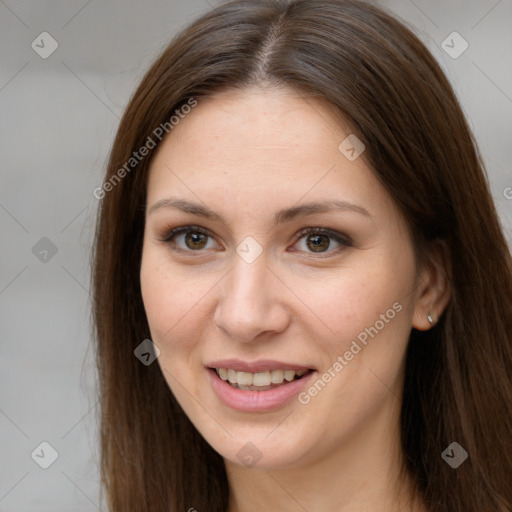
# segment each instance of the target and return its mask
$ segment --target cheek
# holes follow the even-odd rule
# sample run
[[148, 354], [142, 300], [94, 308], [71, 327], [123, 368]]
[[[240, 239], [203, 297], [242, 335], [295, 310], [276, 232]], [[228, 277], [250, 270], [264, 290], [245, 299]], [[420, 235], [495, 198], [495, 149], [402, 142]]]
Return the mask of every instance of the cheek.
[[398, 262], [401, 272], [389, 259], [385, 265], [381, 259], [381, 264], [358, 267], [354, 266], [326, 279], [322, 286], [312, 283], [303, 284], [308, 303], [322, 321], [317, 323], [321, 329], [312, 329], [317, 346], [321, 344], [326, 355], [317, 379], [327, 381], [325, 386], [317, 381], [311, 383], [302, 396], [302, 404], [312, 417], [327, 418], [319, 429], [325, 428], [325, 438], [330, 439], [329, 429], [339, 429], [340, 436], [347, 435], [374, 416], [389, 399], [400, 396], [404, 359], [410, 332], [412, 311], [410, 288], [414, 273], [414, 265], [405, 261]]
[[[355, 338], [359, 334], [376, 323], [379, 329], [384, 321], [386, 326], [402, 322], [408, 323], [408, 313], [411, 309], [412, 296], [411, 292], [415, 269], [413, 262], [407, 258], [378, 258], [368, 254], [367, 258], [363, 255], [358, 255], [358, 264], [341, 267], [335, 270], [331, 269], [323, 274], [317, 274], [314, 279], [301, 279], [300, 286], [296, 292], [302, 300], [306, 308], [316, 315], [321, 332], [328, 338], [336, 338], [342, 344]], [[397, 315], [397, 308], [402, 311]]]
[[336, 342], [327, 344], [330, 359], [329, 367], [338, 360], [336, 383], [331, 387], [333, 403], [342, 402], [356, 410], [360, 407], [373, 407], [388, 393], [388, 389], [398, 389], [402, 372], [403, 363], [411, 328], [414, 299], [412, 292], [416, 268], [412, 253], [405, 248], [401, 254], [392, 254], [390, 250], [380, 254], [374, 253], [366, 258], [360, 257], [361, 263], [339, 273], [337, 279], [333, 279], [327, 289], [332, 301], [318, 294], [313, 299], [325, 322], [336, 335]]
[[[211, 286], [208, 279], [199, 279], [190, 272], [179, 271], [176, 266], [171, 265], [159, 247], [154, 250], [150, 247], [143, 251], [140, 275], [142, 296], [152, 340], [160, 351], [158, 362], [171, 390], [181, 404], [186, 403], [188, 393], [196, 394], [197, 390], [193, 389], [195, 380], [191, 377], [198, 364], [197, 344], [204, 322], [200, 320], [205, 316], [205, 295]], [[186, 392], [181, 383], [188, 383]]]
[[[142, 258], [140, 276], [142, 297], [150, 329], [155, 342], [166, 343], [168, 339], [172, 339], [176, 331], [189, 322], [201, 309], [201, 301], [205, 296], [214, 283], [212, 279], [191, 270], [183, 270], [171, 264], [160, 247], [149, 247], [144, 249]], [[184, 339], [180, 336], [180, 340]]]

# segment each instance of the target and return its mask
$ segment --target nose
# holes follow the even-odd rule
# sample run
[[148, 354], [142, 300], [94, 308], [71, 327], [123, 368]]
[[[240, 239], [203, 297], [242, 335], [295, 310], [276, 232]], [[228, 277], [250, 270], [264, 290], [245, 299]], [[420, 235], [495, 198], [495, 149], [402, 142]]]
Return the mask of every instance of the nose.
[[214, 317], [217, 327], [234, 340], [241, 342], [250, 342], [268, 335], [283, 332], [290, 325], [291, 315], [285, 303], [285, 292], [280, 282], [269, 268], [265, 256], [261, 255], [256, 261], [249, 263], [237, 256], [233, 269], [228, 274], [221, 284], [219, 301], [216, 308]]

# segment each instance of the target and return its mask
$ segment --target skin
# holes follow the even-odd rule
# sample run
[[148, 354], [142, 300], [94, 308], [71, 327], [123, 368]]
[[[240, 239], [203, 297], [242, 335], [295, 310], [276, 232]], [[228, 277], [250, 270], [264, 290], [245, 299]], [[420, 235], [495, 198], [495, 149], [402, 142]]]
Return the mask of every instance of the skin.
[[[351, 132], [349, 126], [333, 116], [331, 108], [318, 100], [306, 99], [287, 89], [260, 88], [225, 92], [199, 102], [161, 144], [151, 164], [147, 196], [147, 210], [140, 278], [143, 298], [153, 341], [161, 351], [158, 361], [172, 392], [200, 433], [225, 460], [230, 487], [230, 512], [319, 510], [342, 512], [424, 510], [421, 504], [410, 502], [411, 481], [400, 474], [399, 422], [405, 353], [411, 328], [429, 329], [428, 312], [437, 320], [450, 297], [441, 259], [433, 251], [428, 264], [419, 269], [415, 259], [410, 234], [403, 217], [362, 156], [350, 162], [337, 147]], [[295, 399], [278, 410], [256, 413], [233, 410], [221, 402], [211, 387], [205, 364], [216, 359], [235, 357], [247, 361], [269, 358], [317, 369], [313, 382], [330, 368], [364, 329], [374, 325], [397, 302], [402, 308], [306, 405]], [[340, 199], [366, 209], [368, 215], [348, 210], [302, 215], [276, 225], [273, 217], [279, 210], [313, 202], [324, 202]], [[183, 234], [168, 242], [161, 241], [171, 227], [201, 225], [212, 234], [202, 249], [189, 248]], [[205, 205], [225, 220], [209, 219], [171, 207], [150, 208], [159, 201], [170, 197]], [[319, 237], [325, 252], [315, 252], [310, 236], [296, 237], [306, 227], [329, 229], [351, 237], [351, 245], [338, 244], [335, 239]], [[261, 256], [248, 264], [235, 250], [248, 235], [262, 247]], [[236, 454], [248, 441], [254, 444], [262, 456], [255, 466], [246, 468]]]

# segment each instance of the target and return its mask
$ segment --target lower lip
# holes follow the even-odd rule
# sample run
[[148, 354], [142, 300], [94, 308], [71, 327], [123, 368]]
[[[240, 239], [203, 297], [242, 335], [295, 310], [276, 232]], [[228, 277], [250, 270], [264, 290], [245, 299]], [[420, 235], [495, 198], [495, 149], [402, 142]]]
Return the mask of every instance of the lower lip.
[[235, 388], [220, 378], [214, 369], [208, 369], [209, 376], [213, 388], [219, 398], [223, 403], [232, 408], [240, 411], [249, 412], [265, 412], [274, 410], [283, 406], [299, 393], [306, 385], [315, 372], [311, 371], [299, 379], [284, 383], [274, 388], [264, 391], [257, 391], [243, 390]]

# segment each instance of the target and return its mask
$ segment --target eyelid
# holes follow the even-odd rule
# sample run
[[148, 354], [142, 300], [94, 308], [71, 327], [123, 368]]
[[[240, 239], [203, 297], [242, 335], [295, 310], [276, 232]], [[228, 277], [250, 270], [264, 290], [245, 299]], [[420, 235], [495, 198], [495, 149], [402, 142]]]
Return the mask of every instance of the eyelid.
[[215, 238], [211, 232], [205, 228], [195, 225], [185, 225], [183, 226], [178, 226], [174, 228], [170, 228], [165, 230], [162, 234], [158, 235], [159, 240], [162, 242], [169, 242], [176, 236], [183, 233], [190, 232], [195, 232], [199, 233]]
[[306, 235], [311, 234], [320, 234], [324, 235], [329, 236], [337, 241], [346, 245], [352, 245], [353, 243], [352, 239], [349, 236], [328, 228], [316, 227], [307, 227], [299, 231], [295, 236], [297, 241]]

